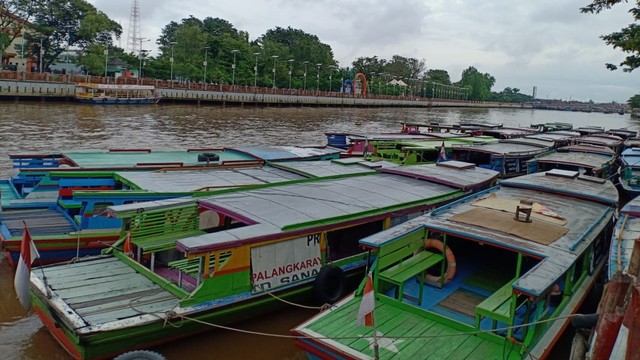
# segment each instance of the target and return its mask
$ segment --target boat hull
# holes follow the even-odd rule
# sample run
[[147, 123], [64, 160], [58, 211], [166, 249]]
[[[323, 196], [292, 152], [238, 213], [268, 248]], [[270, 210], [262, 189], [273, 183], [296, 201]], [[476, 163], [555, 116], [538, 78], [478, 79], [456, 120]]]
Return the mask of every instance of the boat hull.
[[[245, 301], [228, 303], [222, 306], [213, 307], [195, 306], [189, 309], [191, 313], [182, 316], [175, 316], [165, 321], [165, 315], [174, 309], [169, 309], [165, 312], [158, 312], [154, 320], [143, 324], [92, 332], [87, 334], [81, 334], [63, 321], [63, 317], [57, 314], [48, 303], [47, 295], [39, 291], [32, 291], [32, 307], [52, 335], [63, 348], [75, 359], [110, 359], [119, 354], [132, 350], [145, 349], [191, 336], [195, 334], [214, 329], [219, 325], [229, 324], [254, 317], [287, 306], [286, 303], [266, 294]], [[279, 298], [291, 302], [308, 302], [312, 300], [313, 288], [313, 283], [307, 283], [274, 294]], [[345, 273], [351, 280], [355, 277], [362, 277], [363, 273], [362, 268], [357, 268]]]
[[115, 98], [91, 98], [89, 99], [79, 99], [80, 103], [89, 104], [104, 104], [108, 105], [121, 104], [154, 104], [159, 102], [161, 98], [119, 98], [121, 99]]

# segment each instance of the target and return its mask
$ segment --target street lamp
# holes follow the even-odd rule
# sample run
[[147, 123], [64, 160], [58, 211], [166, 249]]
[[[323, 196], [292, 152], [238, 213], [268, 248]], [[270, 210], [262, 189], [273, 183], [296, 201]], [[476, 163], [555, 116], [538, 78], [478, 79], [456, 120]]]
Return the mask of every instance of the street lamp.
[[[105, 69], [104, 76], [108, 83], [107, 75], [108, 59], [109, 50], [108, 49], [108, 44], [107, 44], [104, 51], [105, 59]], [[42, 64], [41, 62], [40, 64]], [[40, 71], [42, 71], [41, 69]]]
[[149, 50], [140, 49], [139, 52], [139, 59], [140, 63], [139, 64], [138, 83], [141, 84], [142, 82], [142, 70], [143, 58], [146, 53]]
[[318, 67], [317, 80], [317, 91], [319, 91], [319, 86], [320, 72], [320, 68], [322, 65], [321, 63], [317, 63], [316, 66]]
[[306, 92], [306, 87], [307, 71], [307, 66], [309, 62], [310, 61], [305, 61], [303, 62], [305, 66], [304, 75], [304, 84], [303, 88]]
[[235, 49], [231, 51], [233, 55], [232, 74], [232, 79], [233, 91], [235, 91], [235, 78], [236, 60], [236, 53], [240, 52], [238, 51], [240, 50]]
[[272, 55], [271, 57], [273, 58], [273, 67], [272, 71], [273, 75], [273, 89], [277, 88], [276, 87], [275, 79], [276, 79], [276, 67], [277, 58], [280, 56], [276, 55]]
[[173, 84], [173, 76], [174, 58], [174, 45], [178, 43], [174, 41], [172, 42], [170, 42], [171, 48], [170, 67], [170, 80]]
[[[43, 53], [44, 55], [43, 46], [43, 40], [44, 36], [41, 35], [40, 38], [39, 58], [39, 72], [42, 73], [43, 69]], [[0, 54], [0, 58], [2, 55], [3, 54]]]
[[289, 90], [291, 90], [292, 84], [291, 86], [292, 80], [292, 63], [296, 60], [292, 59], [289, 59], [288, 61], [290, 65], [289, 74]]
[[207, 66], [207, 58], [209, 46], [205, 46], [207, 47], [204, 47], [205, 51], [205, 55], [203, 64], [204, 68], [203, 79], [203, 84], [206, 84]]
[[337, 67], [338, 66], [332, 65], [330, 65], [329, 68], [330, 68], [329, 77], [329, 92], [333, 91], [332, 90], [331, 86], [332, 84], [332, 74]]
[[258, 69], [257, 65], [258, 61], [258, 57], [260, 54], [260, 52], [256, 52], [252, 54], [255, 56], [254, 74], [254, 88], [256, 88], [257, 84], [257, 71]]

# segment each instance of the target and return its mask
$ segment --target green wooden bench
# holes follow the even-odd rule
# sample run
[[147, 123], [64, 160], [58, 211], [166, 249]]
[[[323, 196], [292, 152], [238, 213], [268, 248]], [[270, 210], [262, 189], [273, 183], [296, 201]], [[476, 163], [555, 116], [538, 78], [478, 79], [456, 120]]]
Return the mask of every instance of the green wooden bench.
[[[168, 267], [170, 268], [179, 270], [178, 285], [182, 287], [182, 275], [183, 273], [197, 279], [199, 285], [200, 280], [198, 275], [200, 268], [200, 259], [196, 258], [192, 259], [185, 258], [183, 259], [176, 260], [168, 263]], [[220, 266], [223, 266], [226, 261], [230, 258], [230, 253], [222, 253], [220, 256]], [[210, 273], [215, 266], [216, 257], [212, 254], [209, 261], [209, 267]]]
[[415, 255], [414, 255], [379, 273], [380, 279], [391, 284], [398, 286], [398, 291], [396, 295], [397, 299], [401, 301], [402, 297], [409, 297], [404, 294], [404, 283], [415, 276], [419, 274], [420, 288], [417, 303], [421, 305], [423, 292], [422, 287], [424, 284], [424, 279], [425, 271], [443, 260], [443, 256], [429, 251], [422, 251]]
[[204, 234], [206, 232], [199, 230], [192, 230], [188, 231], [178, 232], [154, 236], [147, 236], [140, 238], [134, 238], [133, 243], [142, 250], [143, 254], [152, 253], [173, 249], [177, 240], [180, 239]]
[[[492, 319], [492, 329], [496, 329], [498, 320], [508, 325], [512, 325], [514, 309], [515, 304], [514, 299], [515, 295], [512, 286], [513, 281], [509, 281], [490, 296], [477, 305], [475, 309], [476, 316], [475, 323], [476, 328], [480, 329], [480, 322], [483, 317], [486, 317]], [[511, 336], [512, 329], [509, 329], [508, 336]]]
[[[443, 255], [424, 250], [423, 249], [425, 231], [415, 231], [403, 237], [381, 246], [378, 255], [378, 282], [393, 284], [396, 288], [396, 293], [395, 298], [400, 301], [405, 297], [421, 303], [423, 294], [424, 277], [425, 271], [444, 260]], [[404, 294], [404, 283], [418, 274], [420, 285], [418, 298], [416, 299]]]

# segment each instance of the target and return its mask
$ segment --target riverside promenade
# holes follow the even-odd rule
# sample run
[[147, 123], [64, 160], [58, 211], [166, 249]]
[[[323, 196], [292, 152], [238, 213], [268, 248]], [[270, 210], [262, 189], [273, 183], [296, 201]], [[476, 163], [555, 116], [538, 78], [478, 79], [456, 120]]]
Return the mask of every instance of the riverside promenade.
[[[306, 106], [357, 107], [412, 107], [425, 108], [448, 107], [489, 108], [531, 108], [530, 104], [482, 102], [442, 98], [429, 98], [409, 94], [398, 96], [369, 94], [364, 95], [336, 92], [294, 89], [278, 89], [240, 85], [226, 85], [195, 83], [172, 82], [160, 80], [127, 78], [118, 78], [116, 84], [142, 84], [155, 86], [157, 94], [162, 97], [161, 103], [186, 103], [237, 106], [255, 106], [302, 107]], [[84, 82], [113, 84], [115, 79], [94, 76], [64, 75], [45, 73], [0, 72], [0, 101], [75, 101], [76, 83]], [[409, 88], [404, 93], [411, 93]]]

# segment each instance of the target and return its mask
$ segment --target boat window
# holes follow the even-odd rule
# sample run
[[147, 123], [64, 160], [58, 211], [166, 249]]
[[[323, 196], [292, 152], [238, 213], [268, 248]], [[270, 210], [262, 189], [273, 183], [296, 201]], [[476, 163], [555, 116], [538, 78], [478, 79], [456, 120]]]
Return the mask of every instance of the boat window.
[[587, 274], [588, 268], [585, 263], [585, 259], [587, 252], [585, 252], [576, 261], [573, 266], [573, 270], [571, 278], [571, 283], [573, 287], [572, 290], [574, 291], [578, 289], [582, 283], [583, 279]]
[[382, 220], [328, 232], [327, 235], [328, 254], [326, 259], [333, 261], [354, 255], [364, 252], [359, 245], [359, 240], [367, 236], [377, 233], [383, 229], [383, 221]]

